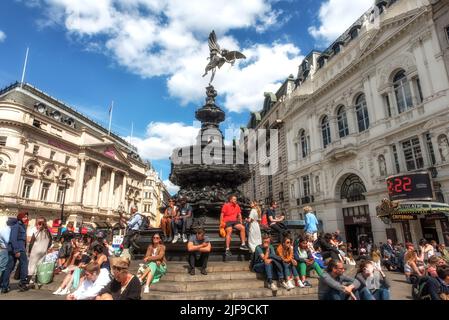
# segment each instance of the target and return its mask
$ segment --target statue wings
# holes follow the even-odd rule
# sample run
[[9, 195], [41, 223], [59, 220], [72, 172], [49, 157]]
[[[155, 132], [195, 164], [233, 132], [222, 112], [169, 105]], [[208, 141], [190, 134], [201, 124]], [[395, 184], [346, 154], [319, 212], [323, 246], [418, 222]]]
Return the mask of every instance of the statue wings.
[[209, 56], [210, 61], [206, 67], [204, 76], [206, 76], [209, 71], [212, 71], [212, 75], [210, 83], [212, 82], [214, 77], [217, 66], [220, 69], [225, 63], [229, 63], [233, 66], [237, 59], [246, 59], [245, 55], [238, 51], [229, 51], [225, 49], [221, 49], [217, 42], [217, 38], [215, 33], [216, 32], [212, 31], [209, 36], [208, 43], [210, 51], [210, 58]]
[[209, 42], [208, 40], [210, 50], [211, 52], [215, 50], [219, 53], [221, 52], [220, 46], [219, 46], [217, 42], [217, 38], [215, 33], [216, 32], [212, 31], [209, 36]]

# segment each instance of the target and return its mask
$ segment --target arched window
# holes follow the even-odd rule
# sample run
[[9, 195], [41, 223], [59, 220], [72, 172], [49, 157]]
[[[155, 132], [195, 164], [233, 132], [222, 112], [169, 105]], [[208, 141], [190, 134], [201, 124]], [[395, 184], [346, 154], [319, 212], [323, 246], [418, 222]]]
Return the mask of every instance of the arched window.
[[398, 108], [398, 112], [401, 113], [409, 109], [413, 106], [412, 99], [410, 84], [406, 77], [404, 69], [395, 74], [393, 81], [394, 89]]
[[353, 202], [365, 200], [364, 192], [366, 192], [366, 188], [362, 180], [358, 176], [354, 174], [350, 174], [344, 181], [341, 186], [340, 193], [341, 199], [345, 199], [349, 202]]
[[340, 138], [346, 137], [349, 133], [348, 123], [347, 118], [346, 111], [344, 106], [340, 106], [337, 111], [337, 118], [339, 134]]
[[303, 158], [307, 157], [309, 153], [309, 138], [310, 137], [306, 136], [305, 130], [302, 129], [299, 134], [301, 146], [301, 153]]
[[323, 143], [323, 147], [326, 148], [331, 142], [331, 136], [329, 120], [327, 116], [324, 116], [321, 121], [321, 127]]
[[367, 105], [365, 96], [366, 95], [363, 94], [359, 95], [356, 101], [356, 113], [358, 125], [359, 132], [363, 132], [369, 128], [369, 118]]

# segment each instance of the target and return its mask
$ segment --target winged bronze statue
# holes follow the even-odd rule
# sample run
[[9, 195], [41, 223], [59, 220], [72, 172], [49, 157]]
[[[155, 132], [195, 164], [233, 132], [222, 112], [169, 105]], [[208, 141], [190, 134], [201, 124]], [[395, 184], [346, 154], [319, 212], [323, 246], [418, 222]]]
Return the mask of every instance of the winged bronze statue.
[[205, 77], [211, 70], [212, 74], [209, 84], [211, 84], [215, 76], [216, 70], [218, 66], [219, 70], [225, 63], [230, 63], [232, 67], [237, 59], [246, 59], [245, 55], [238, 51], [229, 51], [225, 49], [221, 49], [217, 42], [217, 38], [215, 33], [216, 32], [212, 31], [209, 36], [208, 44], [209, 44], [210, 53], [209, 62], [205, 69], [205, 74], [202, 76]]

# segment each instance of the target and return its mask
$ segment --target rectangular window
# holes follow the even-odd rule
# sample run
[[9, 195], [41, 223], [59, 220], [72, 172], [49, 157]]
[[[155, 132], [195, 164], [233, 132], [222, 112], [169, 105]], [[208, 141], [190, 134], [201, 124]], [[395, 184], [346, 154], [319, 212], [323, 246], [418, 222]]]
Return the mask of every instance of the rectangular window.
[[55, 151], [51, 151], [50, 155], [50, 159], [53, 160], [54, 160], [54, 157], [56, 153]]
[[30, 198], [31, 189], [33, 184], [33, 180], [25, 180], [22, 193], [22, 198]]
[[388, 94], [386, 94], [385, 96], [384, 94], [385, 108], [386, 106], [387, 116], [390, 117], [392, 116], [390, 100]]
[[424, 167], [424, 163], [421, 149], [419, 139], [416, 137], [406, 141], [402, 142], [403, 151], [407, 169], [409, 171], [420, 169]]
[[267, 178], [268, 189], [268, 193], [270, 197], [273, 195], [273, 190], [272, 175], [268, 175]]
[[281, 170], [282, 170], [282, 157], [279, 157], [278, 162], [278, 169]]
[[57, 201], [55, 202], [62, 203], [64, 198], [65, 188], [64, 186], [59, 186], [58, 188], [57, 197]]
[[281, 181], [280, 185], [279, 200], [282, 201], [284, 200], [284, 191], [283, 193], [284, 186], [282, 182]]
[[392, 145], [393, 158], [395, 167], [396, 173], [400, 173], [400, 167], [398, 155], [396, 146], [394, 145]]
[[50, 183], [43, 183], [43, 186], [42, 187], [40, 200], [43, 201], [47, 201], [48, 194], [50, 187]]
[[69, 164], [68, 163], [70, 160], [70, 156], [66, 156], [65, 159], [65, 164]]
[[39, 146], [35, 145], [33, 148], [33, 153], [34, 155], [38, 155], [39, 150]]
[[7, 137], [5, 136], [0, 136], [0, 146], [6, 146]]
[[252, 179], [253, 196], [253, 200], [256, 200], [257, 197], [256, 190], [257, 192], [256, 187], [256, 181], [255, 172], [253, 172]]
[[449, 43], [449, 26], [448, 25], [445, 29], [446, 33], [446, 35]]
[[309, 196], [310, 194], [310, 180], [309, 176], [304, 176], [300, 179], [302, 179], [303, 193], [304, 197]]
[[41, 128], [41, 122], [38, 120], [34, 119], [33, 122], [33, 126], [38, 127], [36, 128]]
[[436, 160], [433, 145], [431, 140], [431, 136], [428, 132], [425, 136], [426, 136], [427, 150], [428, 151], [429, 159], [431, 163], [431, 165], [435, 165], [436, 164]]

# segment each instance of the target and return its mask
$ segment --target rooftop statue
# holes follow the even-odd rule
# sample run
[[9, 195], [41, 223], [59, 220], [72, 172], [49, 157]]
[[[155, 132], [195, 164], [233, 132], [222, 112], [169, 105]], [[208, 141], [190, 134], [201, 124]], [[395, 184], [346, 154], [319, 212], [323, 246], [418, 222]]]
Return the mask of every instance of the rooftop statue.
[[208, 41], [210, 52], [209, 62], [205, 69], [205, 74], [202, 76], [205, 77], [209, 71], [212, 71], [211, 79], [209, 85], [211, 84], [215, 76], [216, 70], [218, 66], [219, 70], [225, 63], [230, 63], [232, 67], [237, 59], [246, 59], [245, 55], [238, 51], [229, 51], [225, 49], [221, 49], [217, 42], [217, 38], [215, 33], [216, 32], [212, 31], [209, 36], [209, 41]]

